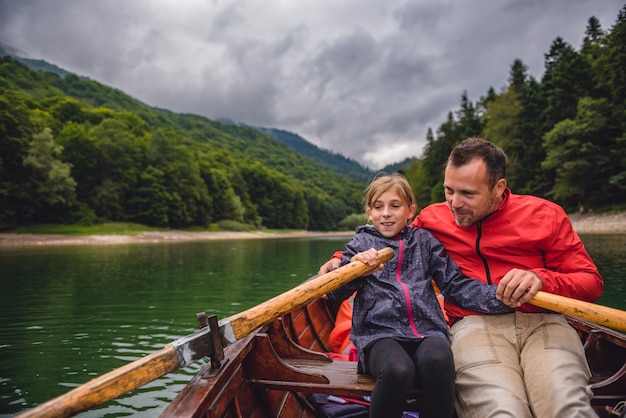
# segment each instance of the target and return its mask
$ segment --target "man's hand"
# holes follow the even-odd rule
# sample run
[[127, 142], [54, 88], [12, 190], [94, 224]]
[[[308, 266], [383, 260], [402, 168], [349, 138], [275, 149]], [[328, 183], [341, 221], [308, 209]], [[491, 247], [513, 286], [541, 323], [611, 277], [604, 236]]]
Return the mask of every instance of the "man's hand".
[[530, 271], [518, 269], [512, 269], [501, 279], [497, 287], [496, 294], [496, 298], [512, 308], [516, 308], [529, 301], [536, 295], [538, 291], [542, 289], [542, 282], [538, 275]]

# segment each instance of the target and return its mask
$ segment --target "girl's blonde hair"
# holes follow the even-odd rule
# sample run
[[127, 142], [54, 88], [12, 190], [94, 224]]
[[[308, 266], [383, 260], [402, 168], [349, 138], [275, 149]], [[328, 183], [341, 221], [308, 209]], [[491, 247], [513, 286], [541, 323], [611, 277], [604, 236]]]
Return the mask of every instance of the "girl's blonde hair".
[[365, 190], [363, 201], [365, 211], [372, 206], [381, 195], [392, 188], [396, 191], [402, 200], [410, 207], [414, 204], [417, 209], [417, 205], [409, 183], [403, 175], [399, 173], [395, 173], [390, 175], [382, 174], [374, 178], [374, 179]]

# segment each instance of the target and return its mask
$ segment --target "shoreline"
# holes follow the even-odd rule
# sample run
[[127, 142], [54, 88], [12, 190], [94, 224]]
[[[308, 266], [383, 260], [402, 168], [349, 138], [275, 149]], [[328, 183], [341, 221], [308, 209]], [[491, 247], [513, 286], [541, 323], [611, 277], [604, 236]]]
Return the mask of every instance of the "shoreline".
[[233, 232], [229, 231], [209, 232], [189, 232], [176, 230], [156, 232], [143, 232], [133, 235], [96, 235], [74, 236], [58, 234], [6, 233], [0, 233], [0, 248], [6, 248], [48, 246], [83, 245], [108, 245], [131, 244], [141, 244], [175, 242], [183, 242], [221, 240], [264, 239], [299, 238], [299, 237], [308, 238], [336, 236], [350, 237], [353, 233], [349, 231], [316, 232], [312, 231], [302, 231], [270, 233], [257, 231], [251, 232]]
[[[116, 244], [183, 242], [217, 240], [264, 239], [295, 238], [301, 237], [308, 238], [336, 236], [351, 237], [352, 231], [327, 232], [301, 231], [279, 233], [259, 232], [232, 232], [228, 231], [214, 232], [190, 232], [173, 230], [162, 232], [144, 232], [134, 235], [102, 235], [72, 236], [56, 234], [36, 234], [0, 233], [0, 248], [76, 245], [118, 245]], [[626, 234], [626, 212], [614, 214], [572, 214], [568, 215], [577, 234]]]

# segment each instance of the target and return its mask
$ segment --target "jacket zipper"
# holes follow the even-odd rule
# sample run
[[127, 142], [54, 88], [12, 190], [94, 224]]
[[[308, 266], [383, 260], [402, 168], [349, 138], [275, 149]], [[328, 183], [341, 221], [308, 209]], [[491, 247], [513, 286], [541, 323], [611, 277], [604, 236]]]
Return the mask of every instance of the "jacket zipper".
[[398, 262], [396, 272], [396, 280], [401, 286], [403, 290], [405, 301], [407, 308], [408, 317], [412, 332], [417, 337], [421, 338], [422, 336], [417, 330], [415, 324], [412, 308], [410, 296], [409, 292], [408, 287], [402, 280], [401, 275], [401, 271], [403, 258], [404, 248], [404, 240], [398, 239], [399, 243], [399, 247]]
[[487, 283], [491, 285], [492, 283], [489, 266], [487, 261], [486, 259], [482, 254], [480, 250], [480, 242], [482, 235], [482, 221], [481, 221], [477, 223], [477, 229], [476, 250], [477, 254], [482, 261], [485, 269], [486, 275]]

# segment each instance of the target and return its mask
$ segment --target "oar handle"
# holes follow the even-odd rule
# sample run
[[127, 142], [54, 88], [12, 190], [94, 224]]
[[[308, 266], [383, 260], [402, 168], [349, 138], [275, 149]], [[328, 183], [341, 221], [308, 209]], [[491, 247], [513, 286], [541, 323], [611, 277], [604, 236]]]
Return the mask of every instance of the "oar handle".
[[69, 417], [114, 399], [130, 391], [178, 369], [179, 362], [175, 348], [172, 344], [168, 344], [164, 348], [94, 379], [60, 396], [18, 415], [19, 418], [62, 417]]
[[372, 266], [359, 261], [352, 262], [328, 273], [315, 277], [288, 291], [250, 309], [227, 318], [230, 323], [235, 340], [241, 339], [260, 326], [267, 324], [300, 306], [304, 305], [353, 280], [377, 269], [379, 264], [383, 263], [394, 257], [394, 251], [390, 248], [385, 248], [378, 251], [377, 263]]
[[529, 303], [533, 305], [561, 313], [565, 315], [582, 319], [601, 325], [623, 331], [626, 331], [626, 312], [616, 309], [574, 299], [545, 292], [539, 291], [537, 294]]

